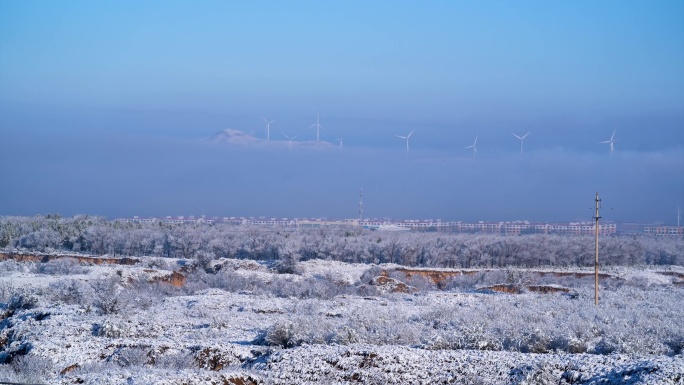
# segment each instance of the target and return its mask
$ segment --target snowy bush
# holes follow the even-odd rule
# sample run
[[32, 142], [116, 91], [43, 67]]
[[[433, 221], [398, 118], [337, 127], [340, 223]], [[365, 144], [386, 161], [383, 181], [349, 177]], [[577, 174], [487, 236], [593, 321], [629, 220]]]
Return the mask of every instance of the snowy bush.
[[0, 284], [0, 303], [8, 303], [11, 297], [20, 291], [24, 291], [18, 287], [14, 285], [11, 281], [2, 281]]
[[85, 284], [81, 281], [75, 280], [65, 280], [57, 282], [51, 284], [49, 293], [53, 301], [69, 304], [81, 304], [85, 306], [88, 306], [92, 300], [94, 294], [91, 286]]
[[128, 330], [128, 328], [122, 323], [110, 320], [106, 320], [100, 324], [94, 324], [92, 327], [92, 333], [94, 336], [110, 338], [119, 338], [124, 337]]
[[510, 376], [511, 376], [512, 384], [519, 385], [557, 385], [561, 383], [563, 375], [565, 371], [561, 368], [557, 367], [550, 363], [542, 361], [532, 365], [527, 365], [511, 369]]
[[159, 356], [155, 358], [154, 366], [175, 370], [178, 370], [194, 368], [198, 365], [197, 364], [193, 355], [189, 352], [178, 352], [174, 353], [166, 353]]
[[17, 271], [22, 272], [26, 270], [25, 268], [25, 264], [20, 263], [13, 260], [8, 260], [4, 261], [0, 261], [0, 272], [3, 272], [8, 273]]
[[81, 266], [77, 260], [73, 258], [57, 258], [44, 263], [38, 263], [33, 266], [34, 273], [42, 274], [55, 275], [84, 274], [88, 272], [89, 268], [85, 266]]
[[12, 295], [8, 303], [8, 310], [12, 311], [32, 309], [37, 305], [38, 299], [33, 294], [26, 292], [23, 292]]
[[135, 366], [143, 366], [149, 363], [148, 349], [140, 347], [121, 347], [114, 352], [109, 358], [108, 361], [119, 365], [124, 367]]
[[300, 345], [303, 341], [299, 340], [296, 335], [295, 326], [292, 322], [283, 322], [281, 323], [277, 323], [262, 331], [253, 342], [258, 345], [275, 346], [286, 348]]
[[53, 362], [48, 358], [31, 354], [21, 356], [17, 356], [10, 365], [0, 365], [0, 381], [29, 384], [47, 383], [54, 372]]

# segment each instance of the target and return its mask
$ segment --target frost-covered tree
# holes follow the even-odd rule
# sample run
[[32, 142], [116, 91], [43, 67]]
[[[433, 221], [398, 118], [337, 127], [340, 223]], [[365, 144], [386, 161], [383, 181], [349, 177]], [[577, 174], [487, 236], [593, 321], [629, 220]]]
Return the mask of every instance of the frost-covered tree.
[[[77, 216], [70, 218], [48, 215], [32, 217], [0, 217], [0, 246], [8, 250], [19, 249], [42, 252], [64, 251], [99, 255], [146, 256], [185, 258], [210, 257], [276, 261], [284, 255], [281, 251], [286, 246], [296, 249], [300, 260], [329, 259], [352, 263], [396, 263], [414, 266], [465, 268], [544, 267], [576, 267], [593, 265], [594, 237], [536, 234], [517, 236], [507, 236], [480, 234], [450, 234], [431, 232], [409, 232], [391, 233], [351, 228], [286, 229], [202, 223], [174, 224], [161, 222], [137, 223], [122, 221], [108, 221], [101, 217]], [[605, 266], [616, 265], [684, 265], [684, 240], [675, 238], [658, 238], [646, 236], [601, 237], [600, 244], [601, 264]]]

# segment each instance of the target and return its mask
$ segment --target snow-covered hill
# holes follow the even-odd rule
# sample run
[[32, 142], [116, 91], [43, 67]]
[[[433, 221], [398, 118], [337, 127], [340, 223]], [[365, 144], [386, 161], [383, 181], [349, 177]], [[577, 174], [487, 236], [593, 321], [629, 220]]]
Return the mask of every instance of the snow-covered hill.
[[[567, 280], [575, 294], [543, 294], [527, 291], [517, 294], [480, 293], [472, 289], [487, 283], [485, 275], [459, 289], [441, 290], [424, 282], [418, 292], [392, 294], [372, 287], [373, 277], [381, 271], [397, 279], [408, 279], [397, 265], [378, 266], [314, 260], [298, 263], [297, 274], [281, 274], [272, 262], [221, 259], [202, 266], [187, 260], [141, 257], [137, 265], [100, 264], [86, 266], [60, 259], [44, 263], [9, 260], [0, 262], [0, 359], [0, 381], [59, 384], [290, 384], [315, 383], [414, 384], [453, 383], [504, 384], [681, 384], [684, 379], [684, 326], [680, 321], [680, 307], [684, 289], [655, 271], [614, 270], [615, 279], [602, 282], [600, 307], [593, 306], [593, 288], [580, 279]], [[180, 285], [164, 279], [174, 271], [185, 276]], [[491, 272], [494, 279], [512, 274]]]

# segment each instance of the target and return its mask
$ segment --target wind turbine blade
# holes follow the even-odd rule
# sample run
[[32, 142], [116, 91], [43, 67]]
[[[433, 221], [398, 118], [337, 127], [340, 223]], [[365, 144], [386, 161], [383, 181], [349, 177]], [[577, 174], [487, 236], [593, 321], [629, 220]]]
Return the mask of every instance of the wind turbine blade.
[[525, 134], [521, 139], [521, 140], [527, 137], [531, 132], [529, 132]]
[[521, 140], [524, 139], [519, 136], [513, 133], [511, 134], [517, 138], [517, 139]]
[[406, 137], [398, 135], [396, 135], [396, 136], [405, 140], [408, 139]]
[[407, 138], [411, 138], [410, 137], [413, 133], [415, 130], [413, 130], [408, 134]]
[[261, 117], [263, 121], [264, 119], [264, 122], [269, 123], [267, 119], [262, 116]]
[[610, 140], [613, 141], [615, 133], [616, 133], [616, 131], [615, 129], [612, 135]]

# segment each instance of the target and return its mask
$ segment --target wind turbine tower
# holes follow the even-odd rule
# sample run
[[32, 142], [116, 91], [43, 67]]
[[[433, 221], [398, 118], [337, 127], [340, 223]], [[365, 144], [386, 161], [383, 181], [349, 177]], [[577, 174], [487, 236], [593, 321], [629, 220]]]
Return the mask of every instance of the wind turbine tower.
[[338, 138], [340, 150], [342, 150], [343, 146], [343, 138]]
[[473, 157], [475, 158], [478, 151], [477, 150], [477, 140], [479, 135], [476, 135], [475, 141], [474, 141], [473, 145], [472, 145], [465, 147], [465, 149], [472, 148], [473, 150]]
[[614, 138], [616, 131], [615, 129], [614, 131], [610, 139], [610, 140], [600, 142], [598, 143], [605, 144], [609, 144], [610, 146], [610, 154], [613, 155], [614, 151], [614, 142], [616, 141]]
[[289, 143], [289, 149], [291, 150], [292, 145], [292, 141], [296, 138], [299, 136], [297, 136], [289, 137], [289, 136], [283, 133], [284, 136], [288, 139]]
[[270, 124], [276, 122], [276, 120], [270, 121], [269, 121], [265, 118], [262, 115], [262, 120], [266, 123], [267, 129], [267, 141], [270, 141]]
[[412, 130], [407, 136], [403, 136], [397, 135], [396, 136], [405, 140], [406, 140], [406, 149], [407, 155], [408, 157], [409, 147], [409, 141], [410, 137], [413, 133], [416, 130]]
[[309, 128], [315, 127], [317, 131], [316, 141], [318, 142], [320, 137], [320, 129], [324, 127], [319, 123], [320, 115], [321, 114], [317, 114], [317, 119], [316, 123], [312, 124]]
[[529, 132], [527, 133], [521, 137], [517, 135], [514, 133], [511, 134], [516, 137], [516, 138], [520, 140], [520, 151], [522, 156], [523, 154], [523, 145], [524, 139], [532, 132]]

